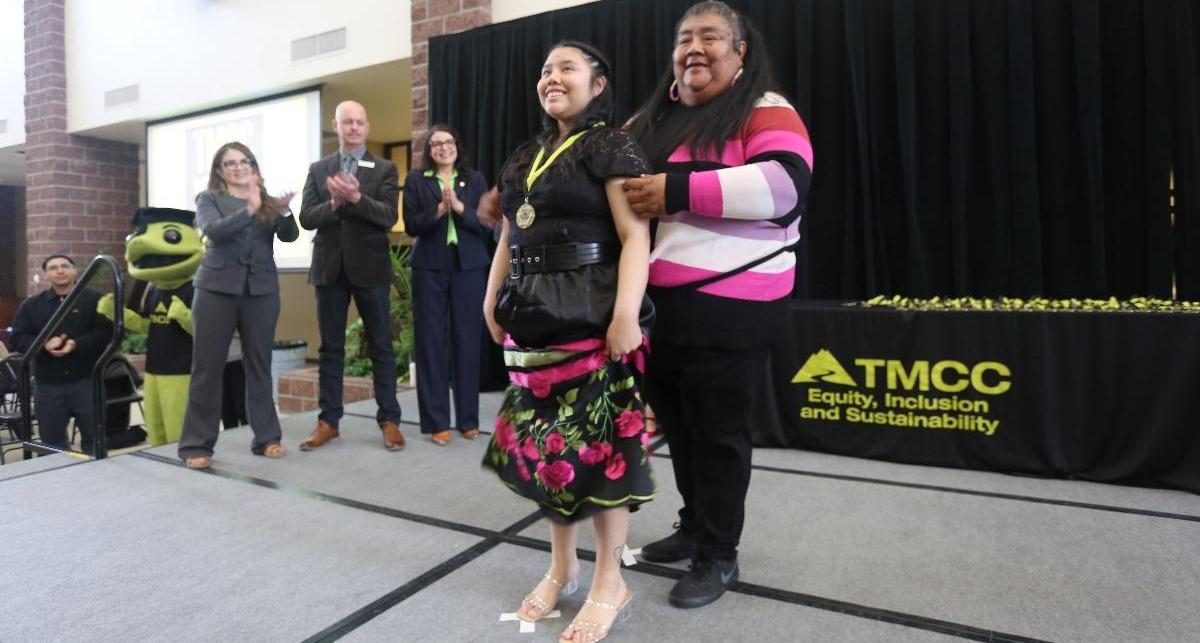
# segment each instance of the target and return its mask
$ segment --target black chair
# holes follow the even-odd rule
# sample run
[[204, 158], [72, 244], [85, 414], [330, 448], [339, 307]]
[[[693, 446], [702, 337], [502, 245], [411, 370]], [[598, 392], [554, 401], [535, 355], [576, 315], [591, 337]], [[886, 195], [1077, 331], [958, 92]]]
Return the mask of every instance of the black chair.
[[[139, 392], [143, 382], [142, 378], [124, 354], [116, 354], [104, 370], [106, 404], [103, 424], [107, 438], [107, 448], [111, 450], [125, 448], [139, 444], [146, 439], [146, 433], [142, 425], [131, 425], [131, 404], [136, 403], [144, 419], [143, 396]], [[72, 445], [77, 437], [78, 428], [73, 425], [71, 439]]]
[[[10, 450], [16, 450], [21, 448], [22, 440], [30, 438], [22, 430], [22, 418], [17, 375], [19, 371], [21, 354], [13, 354], [0, 361], [0, 465], [5, 464], [5, 453]], [[8, 437], [7, 441], [4, 435], [7, 431]]]

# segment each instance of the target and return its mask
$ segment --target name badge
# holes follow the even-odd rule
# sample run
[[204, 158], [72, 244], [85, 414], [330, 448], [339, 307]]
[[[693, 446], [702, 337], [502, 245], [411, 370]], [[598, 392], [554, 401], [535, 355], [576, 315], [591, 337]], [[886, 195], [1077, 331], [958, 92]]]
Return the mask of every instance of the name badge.
[[361, 160], [357, 162], [357, 166], [363, 168], [371, 168], [371, 169], [375, 168], [375, 164], [373, 161]]

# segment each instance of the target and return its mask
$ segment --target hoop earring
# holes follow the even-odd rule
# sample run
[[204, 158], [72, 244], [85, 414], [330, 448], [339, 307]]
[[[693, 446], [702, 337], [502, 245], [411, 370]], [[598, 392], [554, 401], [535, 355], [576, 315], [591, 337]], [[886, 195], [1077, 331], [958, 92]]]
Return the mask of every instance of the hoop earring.
[[744, 70], [744, 67], [740, 67], [737, 71], [733, 77], [731, 82], [731, 86], [736, 85], [739, 80], [743, 74]]
[[677, 80], [674, 80], [669, 88], [668, 95], [673, 102], [677, 102], [681, 99], [678, 91], [678, 84]]

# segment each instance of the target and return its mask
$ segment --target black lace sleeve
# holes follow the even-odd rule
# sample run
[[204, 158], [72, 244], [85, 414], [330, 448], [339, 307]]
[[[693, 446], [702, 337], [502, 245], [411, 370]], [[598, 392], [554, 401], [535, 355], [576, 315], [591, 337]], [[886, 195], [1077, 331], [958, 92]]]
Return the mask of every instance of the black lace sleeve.
[[594, 138], [589, 143], [588, 152], [582, 160], [589, 174], [602, 181], [616, 176], [625, 177], [633, 177], [652, 172], [651, 168], [645, 154], [638, 143], [628, 133], [612, 127], [603, 127], [589, 136]]

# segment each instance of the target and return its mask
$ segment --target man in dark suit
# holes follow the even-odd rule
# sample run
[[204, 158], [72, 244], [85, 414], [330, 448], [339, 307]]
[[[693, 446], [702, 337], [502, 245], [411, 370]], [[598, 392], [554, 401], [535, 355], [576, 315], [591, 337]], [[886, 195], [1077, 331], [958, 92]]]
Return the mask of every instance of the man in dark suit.
[[343, 414], [342, 394], [346, 321], [349, 303], [352, 296], [363, 322], [373, 368], [374, 393], [378, 408], [376, 417], [387, 450], [402, 450], [405, 440], [398, 427], [401, 412], [396, 395], [396, 368], [389, 317], [389, 295], [393, 277], [387, 233], [397, 220], [399, 189], [397, 168], [392, 162], [374, 157], [365, 147], [370, 124], [361, 104], [347, 100], [337, 106], [333, 123], [339, 142], [339, 151], [311, 165], [303, 193], [300, 225], [308, 230], [316, 230], [309, 282], [315, 286], [321, 344], [319, 355], [319, 414], [316, 428], [300, 448], [303, 452], [317, 448], [339, 436], [338, 424]]

